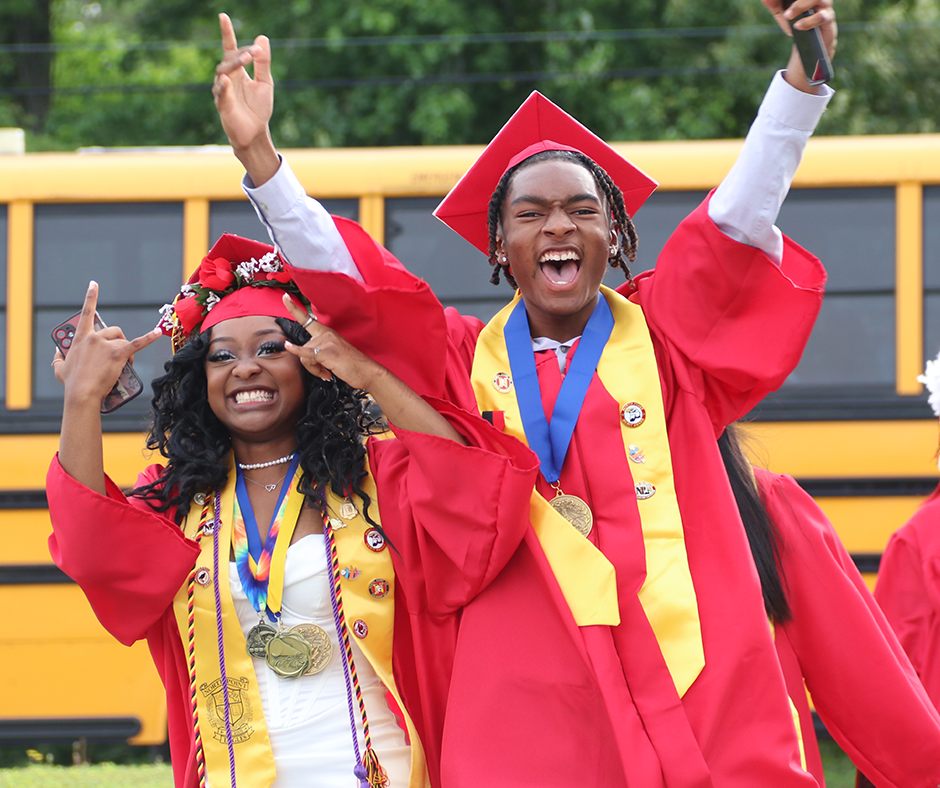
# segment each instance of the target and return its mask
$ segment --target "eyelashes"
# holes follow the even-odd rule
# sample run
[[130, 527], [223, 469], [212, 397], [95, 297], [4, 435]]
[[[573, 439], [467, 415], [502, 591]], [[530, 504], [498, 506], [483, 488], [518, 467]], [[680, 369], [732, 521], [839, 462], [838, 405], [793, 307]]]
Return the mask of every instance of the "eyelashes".
[[[281, 352], [285, 352], [284, 341], [268, 341], [259, 346], [255, 354], [257, 356], [266, 356], [275, 354]], [[226, 363], [236, 360], [236, 356], [231, 350], [225, 349], [220, 349], [210, 353], [207, 357], [207, 361], [211, 363]]]

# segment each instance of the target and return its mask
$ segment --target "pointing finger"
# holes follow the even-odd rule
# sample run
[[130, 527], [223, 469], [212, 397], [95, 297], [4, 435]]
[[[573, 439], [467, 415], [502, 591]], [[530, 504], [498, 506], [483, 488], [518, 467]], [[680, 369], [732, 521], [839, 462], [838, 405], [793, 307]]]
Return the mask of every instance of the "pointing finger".
[[219, 17], [221, 33], [222, 47], [224, 52], [227, 53], [237, 50], [237, 40], [232, 22], [229, 16], [224, 13], [220, 13]]
[[97, 303], [98, 291], [98, 284], [93, 279], [89, 284], [83, 304], [82, 310], [76, 328], [76, 334], [80, 335], [93, 333], [94, 329], [94, 321]]

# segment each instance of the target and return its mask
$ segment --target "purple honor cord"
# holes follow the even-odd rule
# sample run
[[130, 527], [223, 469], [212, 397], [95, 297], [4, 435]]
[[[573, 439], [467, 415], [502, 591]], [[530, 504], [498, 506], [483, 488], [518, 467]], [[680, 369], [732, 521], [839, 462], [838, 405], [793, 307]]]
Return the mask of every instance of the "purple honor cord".
[[234, 748], [234, 741], [231, 724], [231, 711], [224, 651], [224, 638], [223, 634], [221, 600], [218, 580], [219, 576], [219, 533], [221, 529], [220, 514], [220, 494], [217, 490], [214, 495], [213, 549], [214, 595], [217, 629], [220, 670], [220, 676], [222, 684], [225, 728], [230, 765], [231, 787], [236, 788], [236, 772]]
[[549, 422], [543, 406], [524, 299], [520, 299], [506, 323], [504, 332], [512, 376], [528, 446], [539, 456], [541, 473], [549, 484], [555, 484], [558, 480], [587, 391], [614, 325], [613, 315], [603, 293], [598, 293], [598, 302], [585, 327], [576, 352], [568, 367]]

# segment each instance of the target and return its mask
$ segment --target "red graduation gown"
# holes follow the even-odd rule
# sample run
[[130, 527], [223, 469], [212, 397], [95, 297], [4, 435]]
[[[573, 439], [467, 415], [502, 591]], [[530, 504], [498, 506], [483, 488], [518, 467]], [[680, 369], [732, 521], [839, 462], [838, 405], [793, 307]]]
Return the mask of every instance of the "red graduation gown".
[[940, 708], [940, 486], [903, 526], [891, 536], [882, 558], [874, 595], [919, 676], [928, 695], [935, 706]]
[[[816, 782], [800, 768], [797, 742], [785, 688], [762, 605], [757, 576], [716, 444], [717, 434], [781, 384], [798, 361], [818, 311], [825, 275], [816, 259], [788, 240], [780, 267], [756, 249], [732, 241], [712, 224], [704, 204], [683, 223], [665, 248], [654, 272], [638, 276], [631, 298], [645, 309], [660, 373], [679, 504], [702, 623], [706, 667], [680, 701], [636, 594], [646, 572], [631, 471], [619, 435], [619, 406], [594, 377], [562, 471], [561, 488], [588, 501], [598, 519], [593, 538], [616, 568], [622, 623], [616, 627], [577, 627], [531, 527], [507, 560], [510, 543], [442, 548], [448, 533], [406, 529], [390, 532], [405, 558], [424, 568], [421, 575], [400, 574], [409, 611], [415, 666], [405, 701], [422, 730], [432, 782], [445, 788], [509, 786], [719, 786], [723, 788], [811, 786]], [[388, 252], [368, 243], [348, 221], [336, 220], [366, 282], [361, 285], [342, 275], [291, 269], [306, 291], [318, 293], [317, 313], [361, 349], [379, 359], [418, 390], [472, 404], [469, 373], [481, 322], [440, 308], [424, 283], [403, 278], [403, 268]], [[538, 365], [543, 398], [552, 402], [561, 380], [554, 356], [541, 354]], [[418, 555], [429, 543], [434, 548], [423, 561]], [[473, 556], [463, 565], [453, 554]], [[553, 495], [540, 479], [539, 491]]]
[[[145, 638], [166, 691], [169, 738], [176, 788], [194, 788], [197, 784], [188, 671], [172, 602], [200, 554], [196, 543], [185, 538], [174, 521], [175, 509], [159, 514], [138, 498], [128, 498], [108, 479], [107, 496], [97, 494], [65, 474], [57, 458], [52, 461], [46, 481], [53, 531], [48, 541], [54, 562], [80, 585], [101, 624], [125, 646]], [[437, 529], [491, 535], [524, 526], [537, 461], [532, 453], [515, 440], [500, 434], [481, 419], [440, 402], [435, 405], [473, 445], [467, 448], [441, 438], [398, 430], [398, 440], [370, 440], [370, 461], [377, 484], [380, 512], [408, 518], [421, 525], [428, 516], [443, 518]], [[457, 480], [471, 476], [487, 489], [498, 491], [499, 500], [482, 502]], [[163, 468], [154, 464], [138, 477], [138, 485], [157, 480]], [[401, 614], [396, 604], [396, 623]]]
[[792, 613], [791, 620], [776, 627], [776, 646], [789, 690], [800, 713], [808, 766], [823, 785], [822, 767], [803, 680], [828, 731], [857, 766], [878, 788], [935, 788], [940, 782], [940, 720], [903, 650], [833, 528], [814, 500], [790, 477], [755, 469], [762, 500], [780, 536], [779, 566]]

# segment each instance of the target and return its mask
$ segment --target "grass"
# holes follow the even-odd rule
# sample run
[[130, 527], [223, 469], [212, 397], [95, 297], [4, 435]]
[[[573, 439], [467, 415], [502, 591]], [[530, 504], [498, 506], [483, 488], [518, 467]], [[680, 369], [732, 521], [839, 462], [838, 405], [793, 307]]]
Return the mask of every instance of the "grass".
[[[105, 763], [75, 767], [33, 763], [26, 766], [0, 769], [0, 788], [125, 788], [129, 785], [139, 788], [172, 788], [173, 782], [171, 765], [162, 763], [152, 764], [120, 765]], [[820, 741], [820, 747], [826, 776], [827, 788], [855, 788], [855, 768], [847, 757], [833, 741]]]
[[125, 788], [129, 785], [139, 788], [173, 788], [172, 767], [168, 764], [124, 765], [105, 763], [76, 767], [39, 764], [0, 770], [0, 788]]

